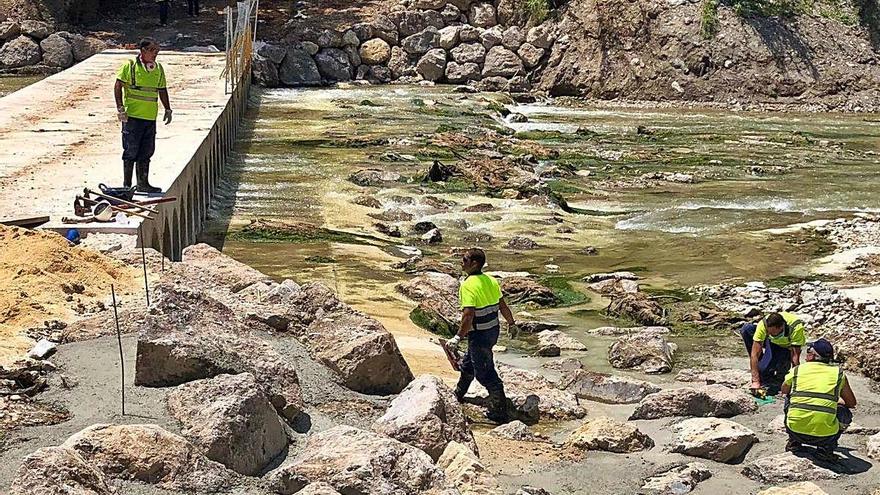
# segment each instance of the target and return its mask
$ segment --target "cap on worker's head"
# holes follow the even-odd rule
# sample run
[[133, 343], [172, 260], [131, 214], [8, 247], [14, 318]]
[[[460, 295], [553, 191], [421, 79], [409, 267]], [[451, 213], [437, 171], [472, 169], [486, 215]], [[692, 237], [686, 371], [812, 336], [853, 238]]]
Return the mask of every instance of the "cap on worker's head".
[[817, 355], [824, 359], [829, 360], [833, 359], [834, 353], [834, 349], [832, 344], [828, 340], [821, 338], [810, 344], [809, 348], [813, 350]]
[[68, 241], [74, 244], [79, 244], [80, 240], [80, 234], [78, 230], [78, 229], [73, 228], [75, 229], [69, 229], [67, 232], [66, 236], [65, 236]]

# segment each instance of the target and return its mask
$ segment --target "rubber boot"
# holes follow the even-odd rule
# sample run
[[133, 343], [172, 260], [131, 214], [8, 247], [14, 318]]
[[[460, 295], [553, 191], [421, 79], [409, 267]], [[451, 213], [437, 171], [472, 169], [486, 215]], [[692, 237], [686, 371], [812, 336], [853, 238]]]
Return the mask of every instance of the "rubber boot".
[[137, 171], [137, 191], [147, 193], [149, 194], [162, 192], [161, 188], [151, 186], [148, 181], [149, 167], [150, 163], [148, 160], [143, 162], [137, 162], [136, 173]]
[[135, 161], [125, 160], [123, 162], [123, 170], [124, 174], [123, 187], [128, 188], [132, 187], [132, 182], [133, 174], [135, 166]]
[[456, 398], [460, 403], [464, 402], [464, 398], [473, 380], [473, 376], [462, 374], [459, 379], [454, 391]]
[[489, 406], [486, 416], [488, 420], [498, 424], [504, 424], [511, 421], [510, 414], [510, 403], [506, 397], [503, 388], [489, 392], [488, 400]]

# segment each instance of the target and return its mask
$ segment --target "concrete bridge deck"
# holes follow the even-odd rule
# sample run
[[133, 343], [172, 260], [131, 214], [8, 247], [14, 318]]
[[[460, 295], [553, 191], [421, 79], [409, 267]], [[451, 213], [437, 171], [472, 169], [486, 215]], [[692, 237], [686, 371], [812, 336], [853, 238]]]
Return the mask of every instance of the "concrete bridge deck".
[[[73, 199], [86, 187], [97, 189], [99, 183], [120, 187], [122, 180], [120, 125], [117, 120], [113, 92], [116, 71], [123, 62], [135, 56], [133, 51], [111, 50], [98, 54], [68, 69], [0, 99], [0, 218], [50, 216], [50, 221], [42, 227], [60, 230], [75, 227], [82, 231], [135, 232], [143, 220], [133, 216], [128, 223], [95, 223], [68, 225], [60, 223], [63, 216], [73, 217]], [[159, 206], [160, 217], [144, 222], [145, 244], [163, 249], [167, 256], [175, 257], [183, 247], [193, 240], [198, 231], [227, 152], [232, 146], [236, 125], [246, 103], [247, 83], [234, 94], [226, 94], [222, 75], [224, 54], [161, 52], [159, 58], [166, 72], [174, 118], [170, 126], [158, 123], [156, 149], [151, 165], [150, 182], [178, 198], [178, 202]]]

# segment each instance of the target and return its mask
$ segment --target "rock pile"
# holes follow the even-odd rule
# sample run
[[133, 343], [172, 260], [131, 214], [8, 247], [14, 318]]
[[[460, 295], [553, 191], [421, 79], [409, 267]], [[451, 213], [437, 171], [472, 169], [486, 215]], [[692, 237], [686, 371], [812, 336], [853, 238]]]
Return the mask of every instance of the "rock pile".
[[342, 30], [298, 33], [298, 42], [285, 46], [262, 44], [255, 52], [253, 66], [255, 81], [266, 86], [310, 86], [360, 80], [378, 83], [397, 81], [409, 83], [424, 81], [457, 84], [475, 83], [487, 90], [525, 91], [531, 88], [526, 74], [544, 64], [556, 38], [550, 23], [529, 27], [511, 0], [499, 0], [493, 3], [473, 0], [403, 0], [389, 12]]
[[0, 22], [0, 70], [19, 70], [25, 67], [36, 66], [40, 71], [51, 72], [65, 69], [107, 48], [106, 43], [94, 37], [87, 37], [65, 31], [53, 32], [53, 28], [46, 22], [31, 20], [18, 21], [10, 19]]

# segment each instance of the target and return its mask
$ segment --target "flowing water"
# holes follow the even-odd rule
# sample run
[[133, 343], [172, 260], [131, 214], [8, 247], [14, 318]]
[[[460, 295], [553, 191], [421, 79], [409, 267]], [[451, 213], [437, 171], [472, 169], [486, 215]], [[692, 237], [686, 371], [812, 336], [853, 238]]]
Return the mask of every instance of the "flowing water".
[[[862, 115], [753, 113], [716, 111], [517, 105], [497, 94], [460, 94], [445, 88], [383, 86], [309, 90], [256, 91], [204, 239], [222, 246], [225, 252], [273, 276], [325, 282], [351, 304], [380, 318], [390, 328], [406, 334], [415, 327], [405, 318], [412, 304], [394, 292], [394, 284], [409, 277], [388, 267], [402, 256], [391, 246], [415, 240], [393, 240], [377, 234], [368, 213], [378, 211], [350, 203], [364, 193], [415, 215], [413, 221], [400, 223], [404, 235], [414, 221], [429, 220], [441, 227], [445, 241], [437, 247], [420, 247], [428, 255], [449, 256], [452, 247], [471, 243], [472, 236], [490, 234], [493, 240], [479, 243], [487, 250], [492, 270], [527, 271], [584, 291], [579, 277], [596, 271], [637, 270], [650, 288], [671, 289], [702, 283], [764, 279], [805, 273], [804, 266], [822, 247], [813, 242], [793, 243], [788, 235], [767, 233], [766, 229], [880, 209], [880, 141], [880, 120]], [[526, 201], [489, 197], [453, 185], [424, 185], [419, 182], [432, 160], [455, 161], [454, 153], [430, 143], [439, 132], [484, 129], [515, 133], [522, 140], [557, 150], [559, 157], [539, 163], [537, 172], [559, 165], [578, 172], [547, 183], [580, 213], [565, 213]], [[242, 225], [256, 217], [309, 222], [333, 229], [379, 236], [379, 241], [355, 244], [316, 240], [305, 242], [263, 242], [234, 235]], [[595, 313], [606, 301], [592, 293], [592, 300], [571, 307], [538, 312], [571, 325], [570, 332], [581, 338], [583, 329], [608, 323]], [[403, 179], [384, 188], [360, 188], [346, 179], [352, 172], [367, 167], [400, 173]], [[609, 181], [629, 181], [651, 172], [676, 172], [694, 175], [695, 183], [656, 182], [649, 187], [627, 188], [609, 187]], [[516, 234], [536, 239], [541, 248], [517, 254], [504, 246]], [[496, 111], [500, 103], [528, 117], [528, 122], [507, 124]], [[438, 211], [421, 203], [426, 194], [455, 202], [449, 211]], [[472, 214], [461, 210], [476, 203], [491, 203], [495, 210]], [[597, 257], [578, 253], [586, 245], [599, 248]], [[560, 224], [572, 228], [573, 233], [557, 233]], [[547, 264], [559, 266], [558, 273], [550, 273]]]

